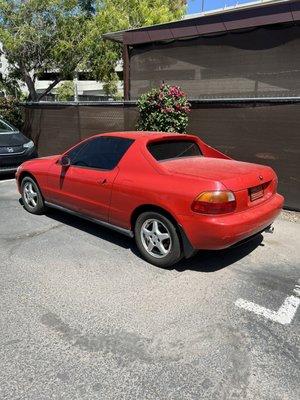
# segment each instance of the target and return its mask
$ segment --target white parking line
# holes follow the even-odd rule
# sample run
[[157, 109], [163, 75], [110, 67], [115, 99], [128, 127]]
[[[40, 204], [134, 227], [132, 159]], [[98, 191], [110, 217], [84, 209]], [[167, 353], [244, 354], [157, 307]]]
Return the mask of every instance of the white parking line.
[[12, 179], [0, 180], [0, 184], [3, 183], [12, 181], [16, 180], [13, 178]]
[[292, 321], [300, 304], [300, 286], [297, 284], [294, 290], [295, 295], [292, 295], [286, 298], [284, 302], [280, 308], [276, 311], [271, 310], [261, 306], [254, 303], [240, 298], [235, 303], [235, 305], [246, 310], [262, 316], [274, 322], [281, 323], [279, 324], [285, 325], [290, 324]]

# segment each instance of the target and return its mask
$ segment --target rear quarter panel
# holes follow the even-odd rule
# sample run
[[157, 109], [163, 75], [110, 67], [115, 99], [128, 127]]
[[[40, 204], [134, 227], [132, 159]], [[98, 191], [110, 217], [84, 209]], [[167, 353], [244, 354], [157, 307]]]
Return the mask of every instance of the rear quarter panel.
[[167, 211], [177, 220], [177, 215], [191, 213], [191, 203], [198, 194], [205, 190], [223, 190], [226, 188], [217, 181], [195, 178], [183, 175], [175, 175], [163, 173], [160, 169], [156, 167], [156, 161], [150, 162], [142, 146], [138, 143], [134, 143], [119, 164], [120, 171], [114, 183], [112, 194], [109, 220], [113, 224], [126, 228], [131, 228], [131, 216], [136, 208], [143, 205], [153, 205], [161, 207]]

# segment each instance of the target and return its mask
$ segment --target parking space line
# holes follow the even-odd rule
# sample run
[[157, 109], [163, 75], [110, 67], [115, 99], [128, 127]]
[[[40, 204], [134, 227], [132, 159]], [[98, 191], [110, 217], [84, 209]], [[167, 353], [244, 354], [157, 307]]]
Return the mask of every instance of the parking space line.
[[288, 296], [285, 300], [281, 307], [276, 311], [271, 310], [249, 301], [239, 298], [235, 303], [236, 306], [264, 317], [270, 320], [281, 324], [286, 325], [291, 323], [295, 315], [300, 304], [300, 286], [297, 284], [294, 290], [295, 295]]

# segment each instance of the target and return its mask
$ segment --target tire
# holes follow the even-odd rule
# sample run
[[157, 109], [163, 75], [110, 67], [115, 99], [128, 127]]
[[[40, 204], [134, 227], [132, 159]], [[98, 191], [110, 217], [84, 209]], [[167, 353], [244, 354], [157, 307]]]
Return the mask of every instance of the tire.
[[182, 257], [182, 251], [178, 233], [174, 224], [169, 218], [157, 212], [144, 212], [138, 216], [134, 227], [135, 239], [139, 251], [144, 259], [150, 263], [159, 267], [168, 267], [173, 265], [179, 261]]
[[39, 188], [37, 184], [31, 177], [27, 176], [25, 177], [24, 177], [21, 183], [21, 189], [23, 204], [26, 210], [31, 213], [39, 215], [44, 213], [45, 212], [45, 208], [44, 201]]

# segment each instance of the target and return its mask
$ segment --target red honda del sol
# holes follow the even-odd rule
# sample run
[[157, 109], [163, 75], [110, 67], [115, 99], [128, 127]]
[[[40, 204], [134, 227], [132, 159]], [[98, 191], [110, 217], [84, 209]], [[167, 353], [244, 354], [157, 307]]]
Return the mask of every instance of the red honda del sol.
[[27, 161], [18, 168], [16, 175], [17, 182], [26, 210], [34, 214], [41, 214], [49, 207], [58, 208], [135, 238], [137, 246], [144, 259], [157, 266], [165, 267], [173, 265], [183, 257], [189, 257], [196, 251], [202, 249], [214, 250], [227, 248], [269, 228], [282, 209], [284, 199], [277, 191], [277, 176], [271, 167], [234, 160], [206, 144], [196, 136], [154, 132], [118, 132], [96, 135], [81, 142], [63, 154]]

